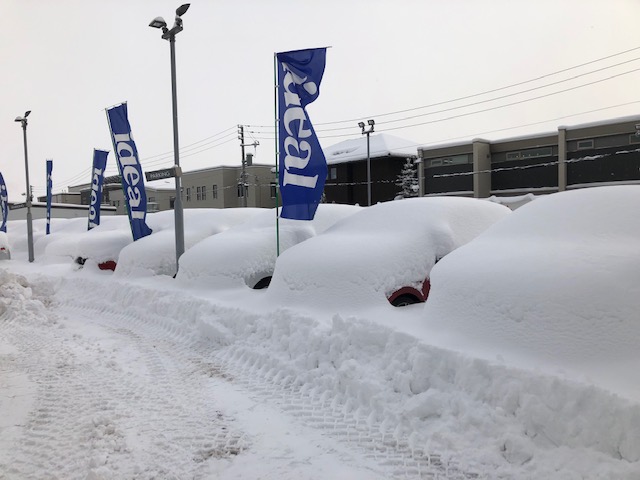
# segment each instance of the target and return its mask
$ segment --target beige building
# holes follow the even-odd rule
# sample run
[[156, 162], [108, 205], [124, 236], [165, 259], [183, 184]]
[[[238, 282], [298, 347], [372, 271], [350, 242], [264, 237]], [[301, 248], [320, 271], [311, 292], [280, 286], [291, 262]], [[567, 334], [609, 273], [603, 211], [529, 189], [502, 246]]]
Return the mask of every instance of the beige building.
[[[182, 194], [183, 208], [228, 208], [245, 206], [244, 194], [246, 193], [246, 207], [254, 207], [271, 208], [275, 207], [276, 178], [271, 165], [254, 164], [246, 166], [246, 189], [244, 193], [241, 186], [242, 166], [222, 166], [182, 172]], [[148, 205], [147, 212], [171, 210], [175, 199], [175, 178], [168, 179], [145, 182], [145, 187]], [[119, 215], [127, 214], [119, 176], [106, 178], [103, 187], [103, 204], [115, 206]], [[89, 204], [91, 184], [84, 184], [69, 187], [69, 192], [80, 192], [83, 205]]]

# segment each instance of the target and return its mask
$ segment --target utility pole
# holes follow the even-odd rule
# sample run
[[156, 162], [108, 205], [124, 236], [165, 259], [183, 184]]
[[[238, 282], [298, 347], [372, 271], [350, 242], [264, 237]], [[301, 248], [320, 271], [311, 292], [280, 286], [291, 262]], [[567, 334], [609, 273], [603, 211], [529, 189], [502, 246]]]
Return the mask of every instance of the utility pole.
[[27, 224], [28, 257], [29, 263], [33, 262], [35, 258], [34, 255], [33, 225], [32, 210], [31, 212], [33, 195], [32, 194], [32, 187], [29, 180], [28, 158], [27, 145], [27, 124], [28, 126], [27, 118], [32, 111], [26, 111], [24, 115], [16, 117], [15, 121], [21, 123], [23, 131], [24, 154], [25, 162], [26, 193], [25, 191], [27, 212], [26, 216]]
[[247, 207], [247, 196], [246, 173], [246, 166], [244, 136], [244, 126], [239, 124], [238, 129], [238, 137], [240, 141], [241, 145], [241, 150], [242, 160], [241, 167], [242, 165], [241, 181], [241, 185], [243, 197], [243, 207]]
[[260, 144], [257, 140], [252, 143], [246, 144], [244, 137], [244, 125], [238, 125], [238, 138], [240, 141], [242, 160], [242, 166], [241, 181], [243, 196], [243, 207], [247, 207], [247, 197], [248, 189], [247, 178], [248, 176], [246, 170], [247, 164], [247, 160], [245, 152], [245, 146], [251, 146], [256, 147]]

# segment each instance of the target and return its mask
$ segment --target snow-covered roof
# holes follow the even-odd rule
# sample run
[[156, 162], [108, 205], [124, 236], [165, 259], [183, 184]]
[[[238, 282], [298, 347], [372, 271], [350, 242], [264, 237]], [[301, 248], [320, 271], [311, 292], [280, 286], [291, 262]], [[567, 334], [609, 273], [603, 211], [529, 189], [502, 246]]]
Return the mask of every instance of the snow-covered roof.
[[[417, 155], [417, 145], [415, 142], [388, 134], [380, 133], [382, 134], [371, 134], [369, 140], [370, 158], [375, 158], [391, 156], [405, 157]], [[367, 139], [365, 134], [358, 138], [346, 140], [339, 143], [323, 149], [326, 159], [328, 165], [362, 160], [367, 158]]]
[[563, 125], [558, 128], [565, 128], [568, 130], [575, 129], [579, 129], [602, 126], [616, 124], [620, 123], [635, 122], [640, 122], [640, 115], [633, 115], [629, 116], [624, 116], [612, 118], [608, 119], [577, 124], [567, 125]]

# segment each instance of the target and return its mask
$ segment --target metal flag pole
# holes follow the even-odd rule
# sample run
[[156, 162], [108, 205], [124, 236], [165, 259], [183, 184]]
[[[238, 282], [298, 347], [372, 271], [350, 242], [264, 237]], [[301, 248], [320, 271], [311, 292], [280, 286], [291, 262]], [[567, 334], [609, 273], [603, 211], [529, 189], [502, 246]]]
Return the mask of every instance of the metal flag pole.
[[278, 127], [278, 90], [277, 53], [274, 52], [274, 110], [275, 116], [274, 120], [275, 132], [275, 162], [276, 184], [275, 198], [276, 202], [276, 254], [278, 257], [280, 252], [279, 229], [279, 212], [278, 214], [279, 206], [279, 169], [278, 148], [279, 144]]

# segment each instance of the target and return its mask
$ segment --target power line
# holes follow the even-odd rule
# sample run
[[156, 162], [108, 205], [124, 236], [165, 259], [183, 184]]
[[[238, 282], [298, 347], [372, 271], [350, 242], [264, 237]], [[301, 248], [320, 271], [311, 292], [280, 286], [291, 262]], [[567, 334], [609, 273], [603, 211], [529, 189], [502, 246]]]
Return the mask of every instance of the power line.
[[[580, 85], [562, 90], [526, 99], [497, 106], [457, 115], [441, 119], [413, 124], [405, 126], [386, 128], [379, 131], [389, 131], [434, 123], [453, 119], [485, 112], [504, 108], [556, 95], [599, 83], [613, 79], [621, 76], [626, 75], [640, 71], [640, 68], [639, 68], [611, 76], [610, 77], [590, 82]], [[443, 110], [442, 112], [433, 112], [436, 113], [441, 113], [447, 110]]]
[[[215, 141], [219, 143], [202, 148], [204, 146], [214, 142], [214, 141], [211, 141], [202, 145], [197, 146], [185, 147], [184, 149], [180, 149], [181, 154], [179, 156], [184, 157], [190, 156], [194, 154], [203, 152], [217, 147], [227, 143], [235, 138], [235, 132], [232, 132], [216, 140]], [[169, 154], [155, 160], [148, 161], [148, 159], [153, 157], [142, 158], [140, 163], [144, 162], [145, 166], [154, 165], [159, 165], [164, 163], [168, 160], [171, 160], [173, 163], [173, 152], [169, 152]], [[222, 141], [221, 140], [227, 137], [234, 137], [229, 139], [230, 140]], [[197, 150], [196, 153], [192, 151]]]
[[[494, 130], [478, 132], [461, 136], [445, 138], [425, 143], [417, 143], [401, 148], [403, 150], [424, 147], [431, 145], [443, 144], [462, 139], [476, 138], [483, 135], [511, 130], [548, 123], [554, 121], [564, 120], [569, 118], [621, 107], [640, 103], [640, 100], [604, 107], [598, 109], [594, 109], [573, 114], [557, 117], [550, 119], [534, 122]], [[362, 157], [362, 154], [343, 155], [340, 159], [348, 160], [354, 158]]]
[[[631, 52], [636, 50], [640, 50], [640, 46], [620, 52], [567, 68], [550, 73], [531, 79], [501, 87], [465, 96], [417, 107], [374, 115], [366, 115], [353, 119], [320, 123], [316, 125], [324, 125], [351, 122], [356, 122], [364, 118], [381, 117], [404, 113], [432, 107], [485, 95], [534, 82], [552, 76], [605, 60]], [[637, 58], [625, 62], [583, 74], [586, 75], [601, 70], [618, 66], [625, 63], [629, 63], [639, 59]]]
[[[538, 125], [560, 120], [622, 107], [640, 103], [640, 100], [628, 102], [604, 107], [548, 119], [504, 128], [478, 132], [461, 136], [445, 138], [425, 143], [417, 143], [411, 146], [405, 147], [406, 149], [415, 147], [416, 148], [440, 144], [463, 139], [474, 138], [483, 135], [511, 130]], [[88, 169], [64, 181], [55, 181], [56, 185], [60, 184], [67, 185], [71, 184], [79, 180], [83, 176], [90, 177], [91, 169]], [[274, 140], [274, 137], [254, 137], [254, 139], [267, 140]], [[154, 166], [157, 162], [145, 163], [145, 167]], [[236, 138], [232, 138], [216, 146], [219, 146], [232, 141]], [[358, 156], [357, 154], [352, 156], [341, 157], [347, 160]], [[117, 174], [115, 166], [107, 170]], [[199, 151], [183, 156], [190, 156], [203, 152]]]
[[[429, 121], [394, 127], [386, 128], [381, 128], [378, 132], [390, 131], [437, 123], [463, 117], [500, 109], [540, 99], [549, 97], [606, 81], [625, 75], [640, 71], [640, 68], [639, 68], [611, 76], [607, 78], [597, 80], [573, 87], [530, 98], [488, 108], [437, 119]], [[353, 134], [340, 134], [336, 135], [318, 135], [323, 138], [336, 138], [353, 136]], [[455, 109], [453, 108], [432, 113], [440, 113]], [[382, 124], [391, 122], [381, 122]]]
[[[351, 122], [356, 122], [364, 118], [381, 117], [399, 114], [433, 107], [481, 96], [493, 93], [534, 82], [552, 76], [599, 62], [634, 51], [640, 50], [640, 46], [577, 65], [546, 74], [538, 77], [493, 89], [480, 92], [469, 95], [412, 108], [373, 115], [363, 115], [358, 118], [318, 123], [314, 126], [328, 125]], [[545, 85], [549, 86], [578, 78], [593, 73], [611, 68], [638, 60], [640, 58], [635, 58], [630, 60], [606, 67], [581, 74], [568, 79]], [[274, 125], [247, 125], [248, 127], [274, 129]], [[352, 127], [342, 127], [337, 130]], [[527, 92], [531, 90], [526, 90], [520, 93]], [[317, 131], [329, 131], [329, 129]], [[543, 88], [543, 86], [535, 88]], [[497, 97], [498, 99], [503, 97]], [[474, 103], [468, 105], [474, 105]]]
[[[180, 152], [188, 152], [184, 154], [181, 153], [181, 157], [188, 157], [217, 147], [225, 144], [234, 139], [234, 138], [216, 144], [200, 150], [196, 149], [203, 147], [204, 145], [195, 146], [221, 134], [225, 131], [215, 135], [186, 146], [184, 148], [180, 148]], [[160, 154], [141, 159], [141, 164], [143, 161], [145, 167], [161, 165], [169, 160], [173, 161], [173, 151], [164, 154]], [[77, 183], [84, 176], [89, 179], [91, 175], [91, 167], [65, 180], [57, 182], [55, 183], [66, 185]], [[117, 167], [111, 163], [105, 171], [105, 175], [108, 172], [113, 172], [117, 175]], [[232, 133], [225, 135], [218, 140], [228, 137], [235, 134], [233, 131]], [[165, 156], [155, 160], [147, 161], [148, 159]]]
[[[578, 78], [605, 70], [628, 63], [639, 60], [640, 60], [640, 57], [608, 67], [606, 67], [572, 77], [568, 79], [561, 80], [540, 86], [505, 95], [467, 104], [460, 106], [406, 117], [399, 119], [377, 122], [380, 124], [385, 124], [397, 122], [445, 112], [467, 107], [478, 105], [519, 95], [574, 80]], [[595, 81], [592, 83], [596, 83], [614, 78], [618, 76], [637, 71], [640, 69], [636, 69], [629, 72], [625, 72], [608, 78]], [[561, 91], [564, 92], [584, 87], [592, 84], [591, 82], [586, 84], [580, 85]]]
[[[524, 81], [470, 95], [422, 106], [374, 115], [368, 117], [381, 117], [410, 112], [489, 94], [530, 83], [618, 56], [640, 49], [639, 46], [634, 48], [603, 57]], [[477, 102], [432, 112], [387, 121], [379, 122], [380, 125], [399, 122], [436, 114], [503, 99], [572, 80], [618, 66], [639, 60], [640, 58], [635, 58], [630, 60], [584, 73], [570, 78], [525, 90]], [[466, 113], [432, 121], [418, 123], [402, 126], [380, 129], [381, 132], [414, 127], [453, 119], [503, 108], [563, 93], [595, 84], [635, 72], [639, 69], [629, 71], [591, 82], [555, 92], [507, 104]], [[183, 156], [192, 156], [228, 143], [231, 139], [200, 150], [197, 149], [205, 145], [195, 146], [205, 142], [212, 143], [228, 136], [235, 135], [236, 126], [235, 125], [213, 135], [188, 145], [180, 149], [181, 153], [196, 150]], [[152, 166], [159, 165], [167, 161], [174, 151], [171, 151], [142, 158], [146, 166]], [[78, 180], [83, 175], [90, 177], [91, 168], [60, 183], [68, 184]], [[357, 121], [361, 118], [320, 123], [315, 125], [329, 125]], [[351, 137], [351, 133], [336, 135], [318, 135], [322, 138], [328, 138]], [[330, 129], [320, 130], [316, 132], [344, 130], [349, 129], [353, 127], [341, 127]], [[268, 128], [273, 130], [274, 126], [247, 125], [247, 127], [262, 128]], [[248, 129], [247, 133], [265, 134], [270, 132], [261, 132]], [[272, 140], [274, 137], [258, 137], [251, 135], [255, 139]], [[231, 130], [235, 130], [224, 136], [223, 134]], [[222, 135], [216, 140], [211, 140]]]
[[[214, 139], [216, 137], [220, 136], [224, 133], [237, 127], [233, 126], [215, 134], [193, 143], [182, 147], [179, 150], [180, 152], [200, 143], [202, 143], [210, 139]], [[173, 150], [167, 152], [146, 157], [140, 160], [149, 160], [153, 158], [170, 155], [173, 155]]]

